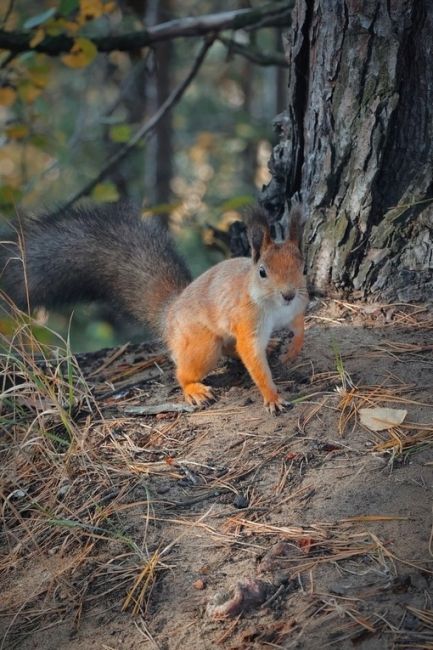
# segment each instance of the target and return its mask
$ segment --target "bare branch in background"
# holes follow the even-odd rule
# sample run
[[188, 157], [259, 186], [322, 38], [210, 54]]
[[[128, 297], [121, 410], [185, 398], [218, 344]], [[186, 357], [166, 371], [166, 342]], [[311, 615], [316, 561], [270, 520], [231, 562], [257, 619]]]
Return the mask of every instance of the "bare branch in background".
[[144, 141], [150, 134], [154, 128], [164, 116], [180, 99], [198, 72], [203, 62], [208, 51], [215, 39], [213, 38], [207, 38], [204, 42], [198, 54], [190, 71], [183, 81], [173, 90], [155, 114], [147, 121], [121, 149], [108, 159], [107, 163], [94, 179], [86, 184], [83, 188], [69, 199], [65, 205], [60, 208], [57, 212], [63, 211], [69, 208], [77, 201], [81, 198], [88, 195], [94, 188], [117, 164], [131, 153], [139, 143]]
[[288, 67], [288, 63], [283, 53], [277, 52], [263, 52], [250, 46], [246, 46], [239, 43], [232, 39], [219, 36], [217, 40], [224, 44], [228, 48], [229, 54], [233, 53], [238, 54], [256, 64], [263, 66], [271, 66]]
[[[238, 10], [172, 20], [144, 30], [116, 36], [96, 37], [90, 38], [99, 52], [124, 51], [131, 51], [173, 38], [201, 36], [229, 29], [233, 30], [242, 29], [250, 30], [268, 26], [289, 25], [290, 15], [295, 0], [286, 0], [282, 2], [266, 4], [259, 8]], [[32, 32], [11, 32], [0, 29], [0, 48], [15, 54], [31, 50], [54, 56], [70, 51], [75, 42], [74, 38], [64, 34], [56, 36], [48, 36], [33, 48], [29, 45], [32, 39]]]
[[1, 27], [5, 26], [12, 12], [14, 3], [14, 0], [9, 0], [9, 2], [5, 12], [2, 19], [0, 23]]

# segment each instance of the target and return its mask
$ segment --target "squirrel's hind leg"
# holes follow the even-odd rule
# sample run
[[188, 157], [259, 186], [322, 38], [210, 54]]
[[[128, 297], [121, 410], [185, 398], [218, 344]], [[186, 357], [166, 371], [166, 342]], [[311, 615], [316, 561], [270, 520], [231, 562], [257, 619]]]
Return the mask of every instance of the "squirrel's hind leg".
[[179, 383], [184, 393], [185, 398], [190, 404], [203, 405], [214, 399], [212, 388], [200, 382], [216, 365], [221, 356], [222, 341], [210, 331], [203, 327], [196, 327], [189, 330], [187, 334], [178, 334], [172, 350], [172, 354], [177, 367], [176, 374]]

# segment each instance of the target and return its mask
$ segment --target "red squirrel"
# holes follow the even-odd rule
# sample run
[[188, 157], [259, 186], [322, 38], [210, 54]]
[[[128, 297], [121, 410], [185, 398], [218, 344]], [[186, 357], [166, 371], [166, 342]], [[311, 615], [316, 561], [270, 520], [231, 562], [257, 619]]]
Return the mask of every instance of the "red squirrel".
[[265, 406], [272, 415], [289, 404], [278, 394], [266, 357], [266, 349], [273, 330], [286, 327], [294, 332], [289, 347], [283, 358], [285, 362], [293, 360], [302, 348], [304, 336], [304, 314], [308, 301], [308, 296], [300, 247], [302, 212], [299, 206], [292, 208], [288, 239], [282, 243], [272, 242], [265, 212], [259, 207], [253, 209], [248, 220], [248, 230], [252, 256], [222, 261], [192, 281], [185, 263], [176, 251], [168, 234], [156, 219], [141, 219], [138, 212], [127, 205], [119, 205], [78, 208], [57, 217], [23, 220], [21, 241], [22, 259], [17, 255], [16, 243], [4, 245], [1, 255], [2, 284], [7, 294], [22, 308], [41, 306], [51, 307], [84, 299], [103, 299], [113, 302], [140, 321], [149, 323], [164, 339], [176, 367], [176, 376], [186, 399], [191, 404], [204, 405], [214, 398], [211, 388], [201, 382], [214, 369], [223, 354], [239, 356], [262, 395]]

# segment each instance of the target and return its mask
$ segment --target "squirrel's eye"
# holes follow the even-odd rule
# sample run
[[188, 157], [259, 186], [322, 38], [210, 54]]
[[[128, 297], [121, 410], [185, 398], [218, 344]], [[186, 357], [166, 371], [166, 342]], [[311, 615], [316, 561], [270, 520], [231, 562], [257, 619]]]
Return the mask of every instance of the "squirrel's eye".
[[265, 268], [262, 266], [260, 266], [259, 269], [259, 274], [261, 278], [263, 278], [267, 277], [267, 274]]

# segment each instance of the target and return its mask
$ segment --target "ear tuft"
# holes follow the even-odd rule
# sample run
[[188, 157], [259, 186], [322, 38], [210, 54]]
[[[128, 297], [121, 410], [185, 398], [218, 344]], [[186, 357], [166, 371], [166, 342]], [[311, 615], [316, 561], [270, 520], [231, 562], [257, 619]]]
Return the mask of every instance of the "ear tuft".
[[250, 209], [245, 218], [245, 220], [247, 227], [248, 237], [252, 251], [252, 258], [255, 264], [258, 261], [264, 249], [268, 247], [271, 242], [270, 231], [267, 214], [265, 210], [258, 205], [257, 205]]
[[299, 193], [297, 193], [292, 196], [290, 203], [291, 206], [288, 219], [289, 223], [289, 228], [288, 239], [295, 244], [301, 249], [303, 233], [306, 217], [304, 209]]

